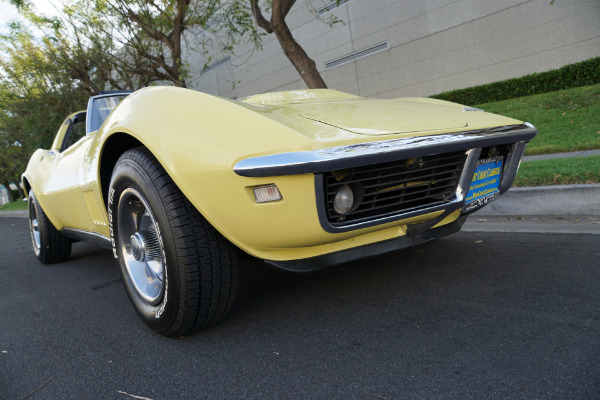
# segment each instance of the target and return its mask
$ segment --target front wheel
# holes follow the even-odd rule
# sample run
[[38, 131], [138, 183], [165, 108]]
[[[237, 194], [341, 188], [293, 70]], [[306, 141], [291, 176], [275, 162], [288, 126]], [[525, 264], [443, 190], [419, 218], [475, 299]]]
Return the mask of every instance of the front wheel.
[[166, 336], [184, 335], [214, 324], [223, 318], [231, 307], [237, 286], [238, 273], [237, 264], [237, 250], [206, 221], [177, 187], [159, 163], [147, 149], [141, 147], [127, 151], [119, 158], [112, 175], [109, 191], [108, 210], [110, 229], [114, 255], [117, 259], [124, 285], [136, 312], [149, 327]]

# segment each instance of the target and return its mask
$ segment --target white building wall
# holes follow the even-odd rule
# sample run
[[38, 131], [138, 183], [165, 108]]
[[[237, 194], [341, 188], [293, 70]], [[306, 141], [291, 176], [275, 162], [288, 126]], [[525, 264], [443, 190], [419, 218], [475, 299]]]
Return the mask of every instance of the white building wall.
[[[332, 27], [314, 16], [303, 1], [298, 1], [288, 16], [287, 21], [296, 39], [313, 59], [329, 87], [358, 95], [387, 98], [406, 96], [427, 96], [445, 91], [478, 85], [558, 68], [565, 65], [600, 56], [600, 0], [546, 0], [351, 0], [321, 17], [333, 15], [345, 22]], [[264, 37], [263, 50], [256, 50], [250, 45], [237, 46], [231, 61], [190, 80], [190, 87], [210, 93], [232, 98], [270, 91], [303, 88], [307, 87], [285, 56], [275, 36], [271, 34]], [[326, 70], [325, 64], [349, 54], [385, 42], [390, 46], [387, 50]], [[332, 3], [324, 0], [308, 0], [315, 10]], [[198, 55], [187, 60], [194, 65], [203, 65], [206, 61]], [[213, 55], [212, 60], [219, 61], [219, 55]]]
[[9, 194], [7, 189], [2, 185], [0, 185], [0, 205], [2, 205], [8, 203], [10, 199], [9, 198]]

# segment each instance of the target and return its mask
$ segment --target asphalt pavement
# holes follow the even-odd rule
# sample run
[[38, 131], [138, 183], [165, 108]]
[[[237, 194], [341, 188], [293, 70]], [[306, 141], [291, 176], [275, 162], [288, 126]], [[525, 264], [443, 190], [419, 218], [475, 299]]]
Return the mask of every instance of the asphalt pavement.
[[228, 318], [217, 327], [183, 338], [170, 339], [154, 334], [140, 322], [128, 301], [110, 252], [78, 243], [69, 262], [42, 266], [33, 255], [25, 218], [0, 218], [0, 281], [4, 284], [0, 296], [0, 399], [267, 399], [596, 399], [600, 398], [600, 255], [598, 235], [464, 232], [410, 249], [342, 265], [311, 274], [284, 273], [259, 262], [242, 263], [239, 295]]

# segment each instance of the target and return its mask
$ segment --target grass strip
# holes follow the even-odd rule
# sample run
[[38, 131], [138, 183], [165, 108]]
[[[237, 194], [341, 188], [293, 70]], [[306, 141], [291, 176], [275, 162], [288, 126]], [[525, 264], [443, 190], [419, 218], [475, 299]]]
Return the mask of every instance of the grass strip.
[[538, 134], [528, 145], [526, 155], [544, 154], [595, 149], [600, 149], [600, 84], [593, 85], [496, 102], [479, 104], [478, 107], [490, 112], [507, 116], [532, 123], [538, 130]]
[[1, 205], [0, 206], [0, 211], [6, 211], [23, 210], [27, 210], [28, 208], [28, 202], [19, 200], [12, 202]]
[[553, 159], [522, 162], [519, 171], [515, 180], [514, 186], [533, 186], [552, 185], [575, 184], [600, 183], [600, 156], [589, 156], [585, 157], [580, 157]]

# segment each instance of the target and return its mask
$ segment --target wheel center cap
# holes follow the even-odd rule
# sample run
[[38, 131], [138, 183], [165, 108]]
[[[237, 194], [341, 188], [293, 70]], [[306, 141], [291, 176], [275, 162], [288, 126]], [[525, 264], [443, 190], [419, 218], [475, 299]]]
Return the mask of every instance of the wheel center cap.
[[142, 236], [139, 232], [137, 232], [131, 236], [130, 241], [131, 248], [134, 258], [138, 261], [145, 261], [146, 250], [146, 246], [144, 240]]

